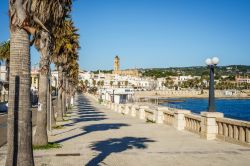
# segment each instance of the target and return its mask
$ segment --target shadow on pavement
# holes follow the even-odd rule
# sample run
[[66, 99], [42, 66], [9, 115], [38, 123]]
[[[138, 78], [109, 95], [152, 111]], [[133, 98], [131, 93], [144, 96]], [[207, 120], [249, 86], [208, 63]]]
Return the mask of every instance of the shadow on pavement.
[[72, 126], [76, 123], [88, 121], [99, 121], [107, 119], [105, 114], [103, 112], [97, 111], [97, 109], [91, 105], [89, 100], [83, 96], [78, 96], [78, 99], [76, 101], [75, 108], [73, 109], [77, 110], [73, 112], [76, 113], [76, 117], [73, 118], [71, 123], [64, 124], [63, 126]]
[[146, 149], [147, 147], [146, 143], [152, 142], [156, 142], [155, 141], [147, 138], [141, 137], [125, 137], [121, 138], [113, 138], [102, 141], [95, 142], [89, 147], [93, 150], [101, 152], [94, 158], [89, 161], [86, 165], [87, 166], [96, 166], [100, 164], [106, 158], [112, 153], [117, 153], [125, 151], [129, 149], [134, 149], [132, 148], [139, 149]]
[[[128, 124], [120, 123], [111, 123], [109, 124], [95, 124], [83, 127], [82, 129], [84, 132], [68, 137], [57, 141], [55, 141], [55, 143], [59, 143], [64, 142], [77, 137], [93, 132], [100, 131], [104, 131], [116, 129], [120, 129], [122, 127], [129, 126]], [[62, 134], [67, 132], [61, 132], [63, 133], [55, 134], [57, 135]], [[68, 131], [69, 132], [73, 130], [74, 130], [76, 129], [72, 129]]]

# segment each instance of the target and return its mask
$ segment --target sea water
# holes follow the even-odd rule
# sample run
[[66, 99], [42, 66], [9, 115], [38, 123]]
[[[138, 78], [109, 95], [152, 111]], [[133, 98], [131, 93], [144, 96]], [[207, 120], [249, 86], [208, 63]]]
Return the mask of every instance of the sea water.
[[[241, 120], [250, 121], [250, 99], [216, 99], [215, 102], [216, 107], [216, 111], [224, 113], [224, 116], [230, 118]], [[174, 108], [190, 110], [194, 113], [198, 114], [203, 111], [207, 111], [208, 109], [208, 99], [196, 98], [177, 98], [179, 99], [171, 98], [173, 99], [168, 99], [169, 101], [165, 103], [162, 103], [161, 105], [170, 107]]]

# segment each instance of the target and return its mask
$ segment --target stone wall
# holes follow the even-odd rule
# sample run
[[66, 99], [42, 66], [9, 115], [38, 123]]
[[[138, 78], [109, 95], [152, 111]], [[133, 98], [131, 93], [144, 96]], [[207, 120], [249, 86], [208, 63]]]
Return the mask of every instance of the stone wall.
[[164, 124], [172, 126], [178, 130], [186, 130], [198, 134], [202, 138], [208, 140], [213, 140], [218, 139], [232, 143], [246, 146], [250, 147], [250, 122], [245, 121], [241, 121], [233, 119], [225, 118], [224, 117], [223, 113], [215, 112], [201, 112], [201, 115], [196, 114], [192, 114], [191, 111], [158, 106], [144, 106], [146, 105], [136, 103], [132, 104], [117, 104], [106, 101], [103, 101], [101, 104], [107, 107], [111, 110], [122, 114], [131, 116], [142, 120], [149, 123], [153, 123]]
[[[7, 143], [7, 114], [1, 114], [0, 117], [0, 147]], [[36, 116], [37, 110], [36, 108], [32, 108], [32, 126], [34, 127], [36, 124]]]

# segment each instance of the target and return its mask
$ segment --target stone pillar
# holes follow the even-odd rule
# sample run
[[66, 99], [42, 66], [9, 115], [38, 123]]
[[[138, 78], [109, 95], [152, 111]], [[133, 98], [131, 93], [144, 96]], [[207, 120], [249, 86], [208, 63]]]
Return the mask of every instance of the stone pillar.
[[164, 115], [162, 110], [158, 107], [156, 111], [156, 113], [155, 118], [157, 119], [155, 119], [156, 123], [161, 124], [163, 124], [164, 119]]
[[218, 134], [218, 126], [216, 122], [216, 118], [222, 118], [224, 117], [223, 113], [217, 112], [201, 112], [201, 138], [204, 138], [208, 140], [212, 140], [216, 139], [216, 135]]
[[107, 106], [107, 107], [110, 111], [111, 109], [111, 104], [112, 104], [109, 100]]
[[140, 106], [139, 110], [140, 116], [139, 114], [139, 119], [145, 120], [146, 116], [145, 118], [145, 109], [149, 108], [146, 106]]
[[112, 109], [114, 112], [116, 108], [116, 104], [114, 103], [112, 103]]
[[176, 128], [178, 130], [184, 130], [186, 125], [185, 118], [185, 114], [191, 114], [191, 111], [187, 110], [175, 110], [174, 113], [174, 128]]
[[132, 117], [136, 117], [136, 112], [138, 108], [138, 106], [137, 105], [133, 105], [132, 107], [131, 105], [131, 115]]
[[115, 104], [115, 107], [114, 111], [117, 112], [118, 112], [119, 106], [119, 104]]
[[250, 128], [246, 128], [246, 141], [249, 145], [250, 143]]
[[119, 104], [118, 109], [118, 113], [122, 113], [123, 108], [123, 104]]
[[128, 115], [130, 111], [131, 105], [132, 104], [126, 104], [125, 107], [124, 114]]
[[113, 110], [114, 110], [114, 103], [110, 103], [110, 109]]

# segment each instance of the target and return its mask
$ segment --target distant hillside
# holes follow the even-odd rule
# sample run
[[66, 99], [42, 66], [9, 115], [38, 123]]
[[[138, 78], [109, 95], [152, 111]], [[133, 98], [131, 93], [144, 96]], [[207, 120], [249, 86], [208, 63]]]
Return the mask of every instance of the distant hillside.
[[[159, 68], [141, 69], [140, 72], [141, 72], [143, 76], [150, 77], [158, 78], [163, 77], [173, 76], [184, 75], [200, 76], [207, 75], [205, 76], [209, 75], [209, 68], [205, 66], [194, 66], [192, 67], [177, 67], [163, 68]], [[230, 65], [228, 66], [219, 66], [215, 68], [216, 76], [219, 77], [225, 75], [231, 76], [233, 77], [236, 75], [246, 75], [250, 76], [250, 66], [240, 65]]]

